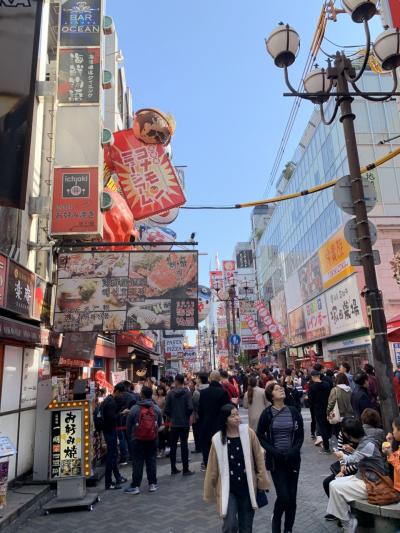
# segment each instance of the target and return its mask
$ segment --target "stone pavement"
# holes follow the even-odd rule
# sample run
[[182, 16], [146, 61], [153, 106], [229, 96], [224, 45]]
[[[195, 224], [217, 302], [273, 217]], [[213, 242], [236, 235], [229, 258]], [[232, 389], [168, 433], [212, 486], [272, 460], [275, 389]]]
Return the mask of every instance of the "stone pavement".
[[[96, 504], [92, 512], [85, 511], [62, 513], [55, 513], [45, 516], [39, 514], [33, 515], [21, 526], [11, 529], [22, 533], [109, 533], [117, 531], [134, 531], [138, 533], [216, 533], [221, 531], [221, 524], [214, 505], [206, 504], [202, 499], [202, 484], [205, 475], [199, 472], [199, 456], [192, 454], [191, 469], [196, 471], [196, 475], [186, 478], [179, 476], [170, 478], [168, 460], [160, 460], [159, 477], [159, 491], [151, 494], [147, 492], [147, 481], [142, 483], [142, 494], [134, 496], [117, 491], [105, 491], [99, 489], [101, 502]], [[306, 436], [303, 448], [301, 471], [299, 485], [297, 514], [294, 532], [311, 533], [340, 532], [335, 524], [324, 520], [327, 501], [321, 482], [329, 473], [329, 466], [334, 460], [334, 456], [322, 455], [309, 438], [309, 413], [307, 409], [304, 413], [306, 425]], [[270, 522], [275, 497], [273, 487], [269, 494], [269, 505], [256, 513], [253, 530], [254, 533], [263, 533], [271, 531]], [[243, 412], [242, 421], [247, 420]], [[128, 469], [123, 472], [129, 477]]]

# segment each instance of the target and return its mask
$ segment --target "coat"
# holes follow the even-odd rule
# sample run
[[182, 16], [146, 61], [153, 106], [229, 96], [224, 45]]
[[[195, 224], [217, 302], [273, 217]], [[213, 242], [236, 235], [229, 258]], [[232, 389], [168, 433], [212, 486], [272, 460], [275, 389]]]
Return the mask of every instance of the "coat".
[[211, 441], [212, 436], [219, 430], [219, 416], [221, 407], [229, 403], [230, 403], [228, 395], [219, 382], [212, 381], [209, 387], [200, 391], [199, 407], [198, 411], [201, 435], [201, 439], [203, 443], [207, 443]]
[[351, 403], [351, 397], [352, 393], [351, 391], [351, 387], [346, 385], [338, 385], [333, 388], [330, 393], [328, 402], [327, 411], [327, 415], [332, 412], [335, 406], [336, 401], [338, 402], [338, 406], [341, 418], [348, 416], [353, 416], [353, 409]]
[[368, 394], [368, 390], [364, 387], [362, 387], [356, 384], [354, 389], [352, 393], [351, 402], [353, 408], [354, 414], [356, 417], [360, 418], [363, 412], [367, 408], [373, 408], [372, 403]]
[[190, 416], [193, 411], [192, 396], [189, 390], [183, 387], [177, 387], [179, 388], [172, 389], [168, 392], [164, 409], [164, 415], [170, 419], [172, 428], [177, 427], [190, 427]]
[[311, 406], [314, 411], [316, 418], [320, 417], [326, 420], [326, 412], [331, 388], [328, 382], [322, 380], [319, 382], [311, 382], [309, 391], [308, 396]]
[[260, 387], [254, 387], [253, 392], [253, 399], [251, 404], [249, 404], [248, 399], [248, 390], [245, 394], [243, 400], [243, 407], [248, 409], [249, 423], [249, 427], [255, 431], [257, 430], [258, 422], [261, 415], [264, 410], [267, 406], [268, 402], [265, 396], [265, 391]]
[[[217, 509], [221, 517], [225, 517], [227, 513], [230, 488], [230, 481], [228, 451], [228, 445], [221, 442], [221, 432], [217, 432], [212, 439], [212, 445], [210, 451], [204, 483], [204, 499], [207, 501], [216, 501], [217, 505]], [[239, 426], [239, 430], [245, 463], [247, 479], [251, 503], [253, 509], [258, 509], [256, 498], [256, 494], [257, 490], [267, 490], [270, 486], [270, 484], [266, 470], [263, 450], [254, 431], [244, 424]]]

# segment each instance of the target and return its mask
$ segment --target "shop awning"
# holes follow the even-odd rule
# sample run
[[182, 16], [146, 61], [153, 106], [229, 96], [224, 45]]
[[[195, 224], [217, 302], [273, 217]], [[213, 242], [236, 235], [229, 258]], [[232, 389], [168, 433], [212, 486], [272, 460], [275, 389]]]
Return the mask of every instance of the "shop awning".
[[387, 325], [388, 331], [389, 333], [389, 329], [400, 328], [400, 314], [397, 314], [387, 321]]
[[35, 344], [45, 346], [52, 346], [58, 348], [60, 347], [62, 340], [62, 335], [49, 330], [45, 328], [32, 325], [27, 323], [2, 316], [0, 316], [0, 338], [8, 339], [12, 341], [21, 342], [29, 344]]
[[389, 342], [400, 342], [400, 326], [398, 327], [389, 327], [389, 323], [388, 326], [388, 330], [387, 328], [388, 334], [388, 338]]

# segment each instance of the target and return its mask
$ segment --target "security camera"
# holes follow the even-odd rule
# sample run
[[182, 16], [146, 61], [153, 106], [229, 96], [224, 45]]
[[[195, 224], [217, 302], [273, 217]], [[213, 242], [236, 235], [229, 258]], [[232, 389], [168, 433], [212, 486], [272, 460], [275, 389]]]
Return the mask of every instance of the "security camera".
[[56, 245], [56, 241], [52, 240], [49, 241], [49, 246], [52, 247]]

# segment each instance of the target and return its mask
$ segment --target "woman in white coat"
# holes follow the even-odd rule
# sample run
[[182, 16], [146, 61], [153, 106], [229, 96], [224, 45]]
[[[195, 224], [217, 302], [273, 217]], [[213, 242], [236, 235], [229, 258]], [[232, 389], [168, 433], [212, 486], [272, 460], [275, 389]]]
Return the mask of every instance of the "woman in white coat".
[[248, 409], [249, 423], [249, 427], [255, 431], [257, 431], [258, 422], [261, 415], [264, 410], [269, 404], [266, 398], [264, 389], [258, 386], [258, 378], [253, 376], [249, 378], [248, 389], [244, 396], [243, 401], [243, 407]]
[[209, 501], [216, 500], [218, 512], [223, 519], [222, 533], [251, 533], [255, 510], [258, 508], [257, 501], [257, 490], [266, 490], [269, 486], [265, 464], [263, 450], [254, 431], [246, 425], [240, 425], [240, 417], [238, 409], [233, 404], [228, 404], [222, 407], [220, 417], [220, 431], [213, 435], [204, 484], [204, 500]]

